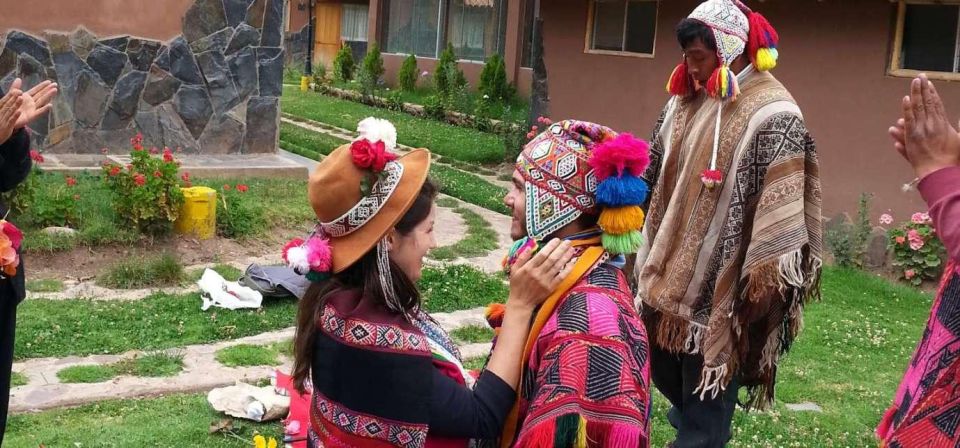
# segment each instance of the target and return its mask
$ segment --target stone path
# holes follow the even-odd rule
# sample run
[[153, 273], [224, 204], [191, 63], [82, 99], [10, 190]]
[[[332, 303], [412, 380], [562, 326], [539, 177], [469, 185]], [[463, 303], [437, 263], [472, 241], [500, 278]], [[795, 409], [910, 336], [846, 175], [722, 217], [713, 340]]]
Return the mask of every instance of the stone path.
[[[15, 413], [78, 405], [97, 401], [205, 391], [243, 381], [252, 383], [269, 377], [276, 367], [289, 371], [293, 361], [284, 357], [281, 365], [275, 367], [265, 366], [232, 368], [224, 366], [216, 360], [216, 352], [224, 348], [241, 344], [264, 345], [291, 340], [295, 332], [293, 327], [285, 329], [234, 340], [204, 345], [193, 345], [164, 351], [183, 355], [184, 368], [177, 376], [152, 378], [127, 376], [121, 376], [107, 382], [95, 383], [61, 383], [57, 377], [57, 372], [68, 367], [83, 365], [108, 364], [131, 358], [142, 352], [132, 351], [121, 355], [31, 359], [14, 364], [13, 370], [23, 374], [28, 378], [29, 384], [11, 389], [10, 411]], [[438, 314], [433, 315], [448, 332], [465, 326], [484, 325], [483, 308]], [[490, 349], [490, 343], [464, 345], [461, 349], [465, 359], [486, 355]]]

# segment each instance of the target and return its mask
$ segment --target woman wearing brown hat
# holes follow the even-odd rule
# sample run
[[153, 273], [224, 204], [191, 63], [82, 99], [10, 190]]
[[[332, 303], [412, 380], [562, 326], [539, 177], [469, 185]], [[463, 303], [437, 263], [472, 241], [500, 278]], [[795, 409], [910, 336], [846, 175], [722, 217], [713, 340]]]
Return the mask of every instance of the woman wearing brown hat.
[[332, 152], [317, 168], [309, 180], [309, 198], [320, 224], [308, 240], [294, 240], [284, 250], [284, 260], [315, 283], [300, 304], [295, 342], [294, 383], [300, 391], [312, 390], [310, 445], [320, 447], [467, 447], [469, 439], [497, 436], [516, 397], [523, 348], [534, 308], [568, 275], [573, 252], [568, 242], [554, 241], [535, 255], [524, 254], [514, 267], [504, 322], [486, 368], [475, 382], [462, 366], [458, 349], [439, 325], [420, 309], [421, 301], [415, 282], [420, 278], [423, 256], [436, 245], [433, 234], [436, 188], [427, 178], [431, 157], [426, 149], [416, 149], [399, 158], [391, 152], [396, 145], [396, 129], [386, 120], [369, 118], [359, 123], [359, 139]]

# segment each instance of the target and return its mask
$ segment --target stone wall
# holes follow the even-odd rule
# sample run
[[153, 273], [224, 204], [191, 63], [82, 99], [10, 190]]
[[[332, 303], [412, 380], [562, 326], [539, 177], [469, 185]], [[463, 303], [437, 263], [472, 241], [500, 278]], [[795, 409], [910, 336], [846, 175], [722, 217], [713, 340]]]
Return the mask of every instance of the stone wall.
[[305, 63], [307, 58], [307, 54], [309, 38], [309, 29], [306, 24], [299, 31], [287, 33], [284, 43], [285, 53], [285, 58], [284, 60], [285, 66], [294, 68], [301, 72], [305, 71]]
[[0, 54], [0, 86], [6, 91], [16, 77], [23, 78], [25, 89], [47, 78], [59, 82], [61, 91], [49, 116], [31, 124], [36, 147], [59, 153], [94, 153], [104, 148], [113, 153], [127, 153], [130, 148], [129, 139], [141, 131], [147, 146], [179, 148], [188, 153], [219, 154], [241, 154], [275, 152], [277, 148], [284, 55], [283, 42], [283, 0], [197, 0], [184, 16], [182, 34], [167, 42], [127, 36], [100, 39], [82, 27], [71, 33], [48, 32], [39, 37], [16, 30], [8, 32]]

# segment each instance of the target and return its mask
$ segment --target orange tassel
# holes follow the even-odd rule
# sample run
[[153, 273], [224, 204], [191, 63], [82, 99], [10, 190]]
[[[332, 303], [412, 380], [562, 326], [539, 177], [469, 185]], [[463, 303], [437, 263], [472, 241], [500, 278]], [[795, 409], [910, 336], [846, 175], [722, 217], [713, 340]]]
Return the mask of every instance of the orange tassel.
[[723, 68], [722, 66], [716, 69], [712, 74], [708, 81], [706, 86], [706, 90], [709, 95], [714, 98], [719, 98], [722, 94], [721, 85], [721, 77], [720, 73]]
[[692, 84], [692, 80], [687, 71], [687, 66], [685, 62], [683, 62], [674, 69], [667, 86], [667, 90], [670, 94], [683, 97], [688, 96], [693, 93], [694, 89]]

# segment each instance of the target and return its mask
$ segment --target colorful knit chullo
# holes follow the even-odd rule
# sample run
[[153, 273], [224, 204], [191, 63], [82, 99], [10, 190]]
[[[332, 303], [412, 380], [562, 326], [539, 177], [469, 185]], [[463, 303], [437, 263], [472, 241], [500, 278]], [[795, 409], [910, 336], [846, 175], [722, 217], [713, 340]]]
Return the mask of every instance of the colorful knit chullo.
[[[738, 0], [707, 0], [699, 5], [687, 18], [698, 21], [709, 27], [713, 33], [717, 48], [717, 54], [720, 64], [711, 76], [705, 87], [709, 95], [716, 98], [735, 98], [739, 93], [739, 85], [736, 75], [730, 67], [737, 58], [746, 53], [752, 64], [759, 71], [768, 71], [775, 68], [779, 54], [777, 48], [780, 37], [764, 16], [752, 10]], [[688, 72], [684, 61], [672, 72], [667, 88], [669, 93], [680, 96], [690, 96], [695, 90], [693, 81]]]
[[525, 179], [526, 201], [526, 225], [529, 238], [541, 241], [586, 214], [599, 215], [605, 249], [614, 254], [635, 252], [640, 243], [639, 232], [643, 223], [643, 213], [638, 207], [646, 201], [648, 186], [639, 176], [649, 164], [649, 149], [647, 143], [628, 134], [619, 134], [608, 128], [594, 123], [572, 120], [566, 120], [554, 124], [527, 144], [517, 161], [517, 169]]

